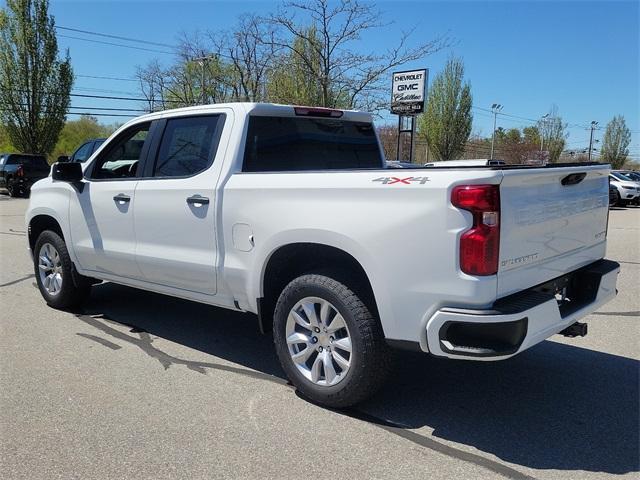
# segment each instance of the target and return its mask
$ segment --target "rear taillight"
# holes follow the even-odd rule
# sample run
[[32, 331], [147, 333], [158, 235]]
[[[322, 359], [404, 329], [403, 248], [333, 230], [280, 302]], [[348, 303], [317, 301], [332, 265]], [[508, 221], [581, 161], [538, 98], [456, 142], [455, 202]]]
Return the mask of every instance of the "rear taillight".
[[19, 165], [16, 171], [16, 176], [21, 177], [25, 176], [24, 175], [24, 170], [22, 165]]
[[460, 238], [460, 267], [463, 272], [472, 275], [486, 276], [496, 274], [498, 270], [500, 232], [500, 198], [498, 185], [462, 185], [454, 188], [452, 192], [451, 201], [455, 207], [469, 211], [473, 217], [473, 226], [462, 234]]

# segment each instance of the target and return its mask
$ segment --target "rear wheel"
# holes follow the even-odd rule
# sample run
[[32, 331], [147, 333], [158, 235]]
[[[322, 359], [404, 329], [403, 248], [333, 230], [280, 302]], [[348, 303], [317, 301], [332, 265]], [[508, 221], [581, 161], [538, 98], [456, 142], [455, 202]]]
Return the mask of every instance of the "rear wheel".
[[285, 287], [277, 302], [274, 315], [274, 340], [279, 360], [289, 379], [303, 395], [316, 403], [330, 407], [343, 408], [353, 405], [372, 395], [384, 382], [389, 368], [390, 355], [379, 323], [359, 297], [345, 285], [327, 276], [310, 274], [298, 277]]
[[[38, 287], [47, 304], [55, 308], [64, 309], [76, 306], [83, 302], [89, 295], [90, 285], [85, 282], [80, 282], [73, 278], [73, 265], [64, 241], [56, 232], [47, 230], [41, 233], [36, 242], [33, 253], [35, 275]], [[78, 276], [80, 281], [82, 277]]]

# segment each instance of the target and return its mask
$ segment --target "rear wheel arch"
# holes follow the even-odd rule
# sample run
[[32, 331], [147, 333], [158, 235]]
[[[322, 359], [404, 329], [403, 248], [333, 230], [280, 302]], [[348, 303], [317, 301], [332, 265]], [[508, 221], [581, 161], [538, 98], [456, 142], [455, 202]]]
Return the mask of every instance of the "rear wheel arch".
[[339, 248], [324, 244], [301, 242], [288, 244], [281, 246], [272, 253], [266, 261], [261, 280], [261, 287], [262, 297], [258, 299], [258, 312], [260, 328], [263, 333], [271, 331], [273, 314], [278, 297], [287, 284], [297, 277], [311, 273], [326, 275], [349, 286], [363, 301], [375, 317], [379, 319], [378, 308], [372, 286], [366, 271], [358, 260], [349, 253]]

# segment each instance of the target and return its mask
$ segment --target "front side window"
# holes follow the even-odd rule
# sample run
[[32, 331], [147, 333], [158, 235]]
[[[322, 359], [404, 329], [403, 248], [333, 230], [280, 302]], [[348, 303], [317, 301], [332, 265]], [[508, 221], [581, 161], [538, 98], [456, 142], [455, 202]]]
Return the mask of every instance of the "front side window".
[[157, 156], [154, 171], [154, 177], [182, 177], [194, 175], [205, 170], [211, 165], [217, 149], [218, 139], [218, 124], [221, 120], [220, 115], [169, 119], [166, 124]]
[[102, 153], [95, 163], [91, 176], [92, 179], [108, 179], [129, 178], [137, 176], [139, 162], [140, 162], [144, 145], [148, 137], [150, 127], [151, 123], [144, 123], [132, 127], [118, 136]]
[[347, 121], [339, 119], [254, 116], [250, 116], [244, 157], [243, 172], [357, 169], [382, 168], [383, 161], [372, 123]]

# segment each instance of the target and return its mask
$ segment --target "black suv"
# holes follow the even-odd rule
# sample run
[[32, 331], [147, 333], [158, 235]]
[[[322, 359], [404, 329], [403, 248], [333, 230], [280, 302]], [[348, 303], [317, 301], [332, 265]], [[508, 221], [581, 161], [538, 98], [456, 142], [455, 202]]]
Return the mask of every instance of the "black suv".
[[45, 156], [13, 153], [4, 153], [0, 155], [0, 187], [7, 190], [10, 196], [14, 197], [19, 196], [29, 196], [31, 185], [37, 181], [48, 176], [50, 171], [50, 167]]

